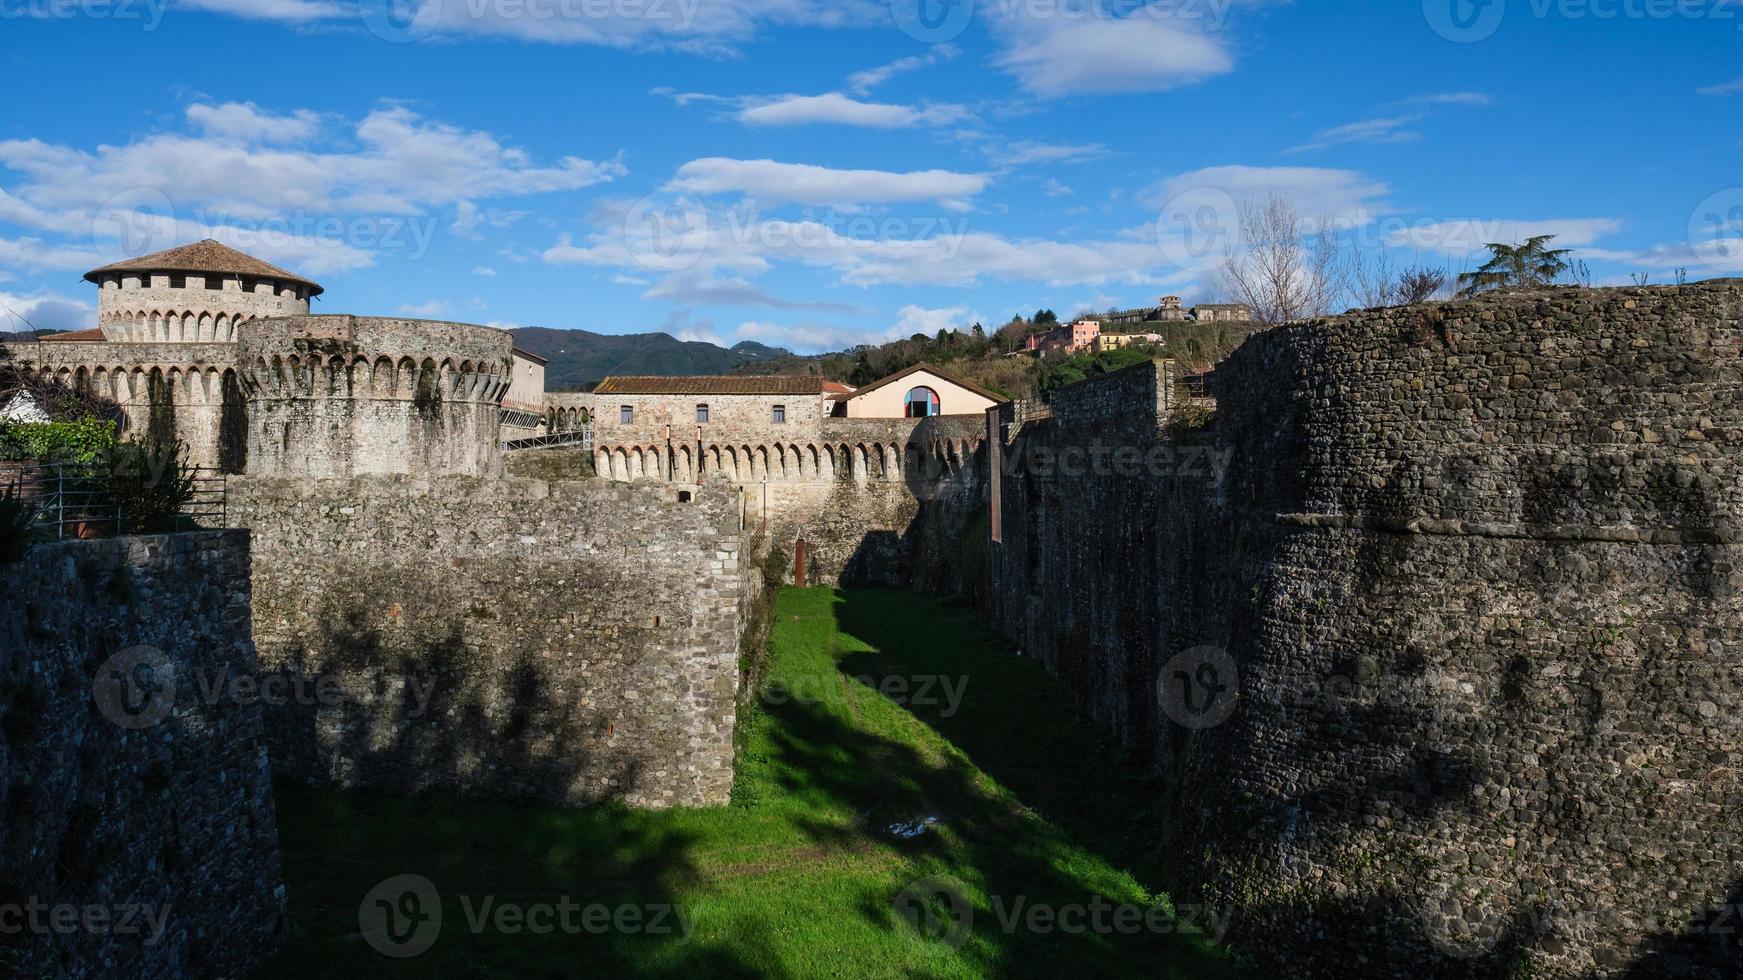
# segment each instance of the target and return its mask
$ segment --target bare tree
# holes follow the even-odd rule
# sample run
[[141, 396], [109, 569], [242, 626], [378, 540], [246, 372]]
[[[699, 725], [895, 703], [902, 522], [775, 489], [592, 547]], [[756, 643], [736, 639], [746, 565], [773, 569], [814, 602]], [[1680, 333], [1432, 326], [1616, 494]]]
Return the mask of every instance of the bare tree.
[[1442, 295], [1448, 286], [1449, 278], [1446, 269], [1419, 266], [1406, 269], [1399, 278], [1396, 298], [1398, 305], [1413, 305], [1427, 302]]
[[1274, 193], [1262, 205], [1249, 200], [1241, 204], [1239, 216], [1241, 250], [1227, 253], [1222, 272], [1223, 287], [1237, 300], [1249, 306], [1255, 321], [1270, 326], [1330, 313], [1347, 286], [1347, 263], [1344, 248], [1327, 219], [1310, 226], [1289, 201]]
[[1360, 306], [1364, 308], [1374, 308], [1398, 305], [1401, 286], [1401, 281], [1394, 267], [1390, 253], [1383, 246], [1370, 257], [1359, 253], [1352, 255], [1349, 265], [1353, 289]]

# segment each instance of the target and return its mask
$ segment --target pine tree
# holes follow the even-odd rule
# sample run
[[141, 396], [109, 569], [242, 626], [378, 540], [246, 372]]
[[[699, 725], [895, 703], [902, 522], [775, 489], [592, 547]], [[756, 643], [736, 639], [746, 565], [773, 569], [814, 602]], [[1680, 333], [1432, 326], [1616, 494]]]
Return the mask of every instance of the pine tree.
[[1489, 261], [1475, 272], [1459, 274], [1462, 297], [1470, 297], [1480, 293], [1513, 286], [1535, 287], [1549, 285], [1570, 269], [1569, 257], [1573, 250], [1547, 248], [1548, 243], [1555, 239], [1555, 235], [1539, 235], [1520, 245], [1490, 243], [1485, 246], [1492, 252]]

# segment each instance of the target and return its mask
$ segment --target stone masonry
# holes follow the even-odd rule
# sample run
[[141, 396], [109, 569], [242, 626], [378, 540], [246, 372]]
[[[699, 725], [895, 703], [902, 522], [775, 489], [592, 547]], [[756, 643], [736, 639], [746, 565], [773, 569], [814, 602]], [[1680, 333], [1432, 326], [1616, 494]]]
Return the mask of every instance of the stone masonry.
[[269, 736], [279, 773], [306, 783], [578, 805], [613, 799], [644, 807], [725, 804], [731, 791], [740, 630], [756, 587], [742, 534], [739, 493], [719, 480], [700, 487], [686, 503], [669, 486], [450, 477], [429, 481], [382, 477], [335, 481], [245, 479], [233, 482], [231, 519], [253, 529], [256, 542], [254, 626], [264, 668], [327, 692], [269, 713]]
[[1048, 418], [1005, 413], [996, 458], [1000, 490], [986, 604], [1001, 628], [1057, 676], [1092, 719], [1164, 774], [1178, 813], [1170, 841], [1176, 898], [1233, 909], [1237, 943], [1269, 971], [1302, 977], [1684, 976], [1735, 977], [1743, 893], [1743, 459], [1743, 281], [1675, 287], [1516, 293], [1297, 324], [1255, 336], [1217, 371], [1215, 423], [1194, 433], [1158, 410], [1174, 380], [1148, 365], [1061, 391]]
[[270, 958], [285, 938], [286, 916], [267, 752], [258, 702], [232, 696], [225, 680], [257, 673], [251, 641], [248, 532], [215, 532], [39, 545], [26, 562], [8, 569], [0, 596], [0, 897], [0, 963], [9, 977], [163, 978], [246, 975]]

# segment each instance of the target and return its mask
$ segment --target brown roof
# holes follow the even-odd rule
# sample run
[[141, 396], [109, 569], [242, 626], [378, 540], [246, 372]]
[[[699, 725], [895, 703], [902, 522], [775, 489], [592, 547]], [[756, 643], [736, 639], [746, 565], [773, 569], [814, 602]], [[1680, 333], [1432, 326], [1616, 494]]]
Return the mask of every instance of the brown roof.
[[549, 361], [547, 358], [516, 346], [511, 349], [515, 357], [516, 356], [542, 366], [548, 365]]
[[101, 329], [92, 329], [47, 335], [43, 335], [36, 338], [38, 342], [72, 342], [105, 341], [106, 338]]
[[1005, 403], [1011, 399], [993, 392], [973, 382], [924, 362], [920, 362], [904, 370], [847, 394], [832, 395], [831, 400], [844, 401], [849, 400], [896, 382], [922, 371], [926, 372], [997, 403]]
[[619, 395], [772, 395], [819, 396], [824, 390], [822, 379], [814, 376], [697, 376], [683, 377], [615, 376], [604, 379], [595, 390], [596, 394]]
[[832, 394], [850, 394], [856, 390], [851, 386], [840, 382], [825, 380], [822, 384], [824, 392]]
[[279, 279], [298, 283], [311, 287], [313, 296], [325, 291], [316, 283], [224, 245], [214, 240], [207, 240], [108, 265], [88, 272], [84, 277], [87, 281], [98, 282], [101, 275], [119, 272], [209, 272]]

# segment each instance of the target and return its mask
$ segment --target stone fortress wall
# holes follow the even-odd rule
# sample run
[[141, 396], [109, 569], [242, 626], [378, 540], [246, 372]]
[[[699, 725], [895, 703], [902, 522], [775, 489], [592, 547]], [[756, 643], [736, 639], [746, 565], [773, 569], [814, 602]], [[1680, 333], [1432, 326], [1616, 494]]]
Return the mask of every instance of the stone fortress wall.
[[[10, 910], [2, 960], [9, 976], [66, 978], [244, 976], [268, 960], [285, 939], [286, 911], [266, 743], [259, 704], [227, 696], [207, 697], [228, 676], [252, 676], [258, 670], [250, 636], [249, 548], [247, 532], [213, 531], [178, 535], [46, 544], [8, 571], [0, 597], [0, 853], [0, 903]], [[85, 927], [64, 929], [68, 914]]]
[[1217, 370], [1218, 414], [1210, 431], [1177, 434], [1157, 409], [1173, 380], [1147, 365], [1061, 392], [1048, 419], [1005, 412], [987, 606], [1002, 629], [1057, 676], [1094, 721], [1159, 768], [1178, 812], [1171, 841], [1177, 899], [1233, 908], [1238, 945], [1290, 976], [1492, 977], [1528, 967], [1538, 975], [1723, 977], [1740, 962], [1734, 925], [1743, 900], [1743, 559], [1739, 445], [1743, 445], [1743, 282], [1679, 287], [1537, 292], [1363, 313], [1258, 334]]
[[15, 361], [74, 386], [85, 386], [121, 406], [126, 435], [176, 436], [188, 446], [192, 463], [233, 474], [339, 476], [351, 473], [461, 474], [487, 476], [501, 471], [500, 400], [510, 380], [512, 337], [502, 331], [456, 323], [350, 316], [297, 316], [244, 322], [231, 343], [63, 341], [10, 346]]
[[132, 343], [234, 343], [243, 324], [257, 319], [308, 314], [310, 288], [300, 283], [231, 275], [191, 273], [172, 278], [169, 273], [117, 272], [99, 276], [99, 328], [110, 341]]
[[504, 331], [453, 323], [352, 316], [308, 316], [261, 321], [244, 327], [238, 353], [247, 416], [249, 476], [339, 478], [356, 475], [401, 474], [492, 476], [502, 471], [500, 404], [512, 379], [512, 338]]
[[[742, 490], [747, 521], [767, 521], [769, 546], [791, 555], [800, 539], [806, 541], [809, 582], [896, 585], [942, 582], [953, 586], [962, 579], [961, 551], [953, 544], [966, 530], [985, 492], [984, 419], [980, 416], [946, 416], [927, 419], [846, 419], [829, 417], [818, 395], [551, 395], [561, 409], [585, 411], [593, 420], [595, 473], [606, 480], [691, 485], [716, 474]], [[637, 409], [632, 425], [620, 422], [620, 407], [633, 403]], [[709, 405], [709, 422], [698, 424], [695, 407]], [[775, 405], [783, 407], [786, 422], [773, 422]], [[951, 547], [931, 547], [930, 542], [951, 540]]]
[[615, 799], [646, 807], [724, 804], [731, 791], [740, 632], [758, 591], [736, 489], [714, 480], [682, 504], [667, 486], [503, 479], [482, 481], [452, 476], [428, 480], [384, 476], [331, 481], [245, 478], [233, 482], [231, 517], [256, 537], [254, 633], [266, 671], [323, 681], [343, 694], [318, 703], [289, 705], [268, 715], [274, 762], [282, 775], [312, 784], [581, 805]]

